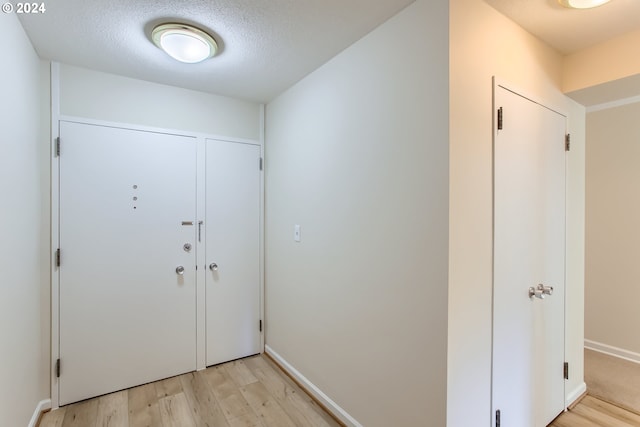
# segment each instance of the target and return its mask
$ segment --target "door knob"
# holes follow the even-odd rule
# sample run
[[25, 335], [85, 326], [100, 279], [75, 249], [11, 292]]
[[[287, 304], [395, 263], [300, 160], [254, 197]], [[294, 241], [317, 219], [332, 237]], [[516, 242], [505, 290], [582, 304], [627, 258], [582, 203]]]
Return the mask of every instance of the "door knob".
[[546, 286], [542, 284], [539, 284], [537, 289], [542, 292], [543, 295], [551, 295], [553, 294], [554, 288], [551, 286]]
[[212, 271], [217, 271], [218, 269], [218, 265], [216, 263], [212, 263], [209, 265], [209, 269]]
[[185, 270], [183, 266], [179, 266], [175, 268], [177, 269], [175, 270], [178, 275], [182, 275], [184, 274], [184, 270]]
[[539, 288], [530, 287], [528, 292], [529, 298], [533, 300], [534, 298], [543, 299], [545, 298], [545, 293], [538, 287]]

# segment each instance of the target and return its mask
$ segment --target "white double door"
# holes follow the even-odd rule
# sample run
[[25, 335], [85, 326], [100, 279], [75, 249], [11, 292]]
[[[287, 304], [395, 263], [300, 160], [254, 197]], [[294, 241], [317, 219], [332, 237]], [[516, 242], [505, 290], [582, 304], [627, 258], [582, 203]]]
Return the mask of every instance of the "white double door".
[[[195, 370], [198, 347], [206, 348], [206, 364], [214, 364], [260, 352], [260, 333], [258, 326], [260, 311], [260, 195], [259, 146], [209, 140], [204, 141], [191, 137], [62, 121], [60, 125], [61, 151], [59, 159], [59, 227], [60, 265], [56, 270], [59, 275], [59, 342], [60, 376], [58, 380], [59, 401], [62, 405]], [[206, 183], [198, 172], [198, 164], [205, 165]], [[197, 308], [205, 306], [205, 316], [198, 316]], [[199, 336], [205, 336], [206, 345], [197, 341]], [[205, 305], [198, 301], [203, 294], [206, 300]], [[204, 152], [206, 162], [197, 161]], [[198, 191], [198, 185], [204, 185], [205, 191]], [[217, 264], [217, 268], [208, 269], [210, 264]]]
[[565, 136], [566, 118], [560, 114], [496, 84], [494, 91], [496, 110], [501, 109], [502, 120], [496, 120], [497, 129], [494, 142], [494, 254], [492, 426], [525, 427], [544, 427], [563, 411], [565, 401], [564, 380], [565, 221]]

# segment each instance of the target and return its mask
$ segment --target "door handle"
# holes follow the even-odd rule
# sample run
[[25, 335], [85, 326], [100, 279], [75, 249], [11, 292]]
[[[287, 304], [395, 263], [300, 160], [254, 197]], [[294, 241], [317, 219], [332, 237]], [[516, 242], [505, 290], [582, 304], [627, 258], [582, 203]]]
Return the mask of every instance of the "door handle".
[[553, 294], [554, 288], [551, 286], [546, 286], [542, 284], [540, 284], [536, 287], [530, 287], [528, 292], [530, 300], [536, 298], [540, 299], [544, 299], [546, 297], [544, 296], [549, 296]]
[[541, 291], [543, 295], [552, 295], [554, 290], [555, 289], [551, 286], [546, 286], [542, 284], [539, 284], [537, 288], [540, 292]]
[[184, 270], [185, 270], [183, 266], [179, 266], [175, 268], [177, 269], [175, 270], [178, 275], [182, 275], [184, 274]]
[[528, 291], [529, 298], [533, 300], [534, 298], [543, 299], [545, 298], [545, 294], [543, 292], [538, 286], [538, 288], [530, 287]]
[[218, 265], [216, 263], [212, 263], [209, 265], [209, 269], [212, 271], [217, 271], [218, 269]]

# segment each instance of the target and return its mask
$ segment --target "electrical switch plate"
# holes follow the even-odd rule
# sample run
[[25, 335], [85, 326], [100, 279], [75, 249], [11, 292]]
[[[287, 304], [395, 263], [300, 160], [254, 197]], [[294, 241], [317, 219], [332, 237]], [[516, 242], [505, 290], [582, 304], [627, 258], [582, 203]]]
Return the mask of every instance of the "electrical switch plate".
[[301, 232], [300, 225], [297, 225], [297, 223], [294, 227], [294, 241], [299, 242], [301, 241]]

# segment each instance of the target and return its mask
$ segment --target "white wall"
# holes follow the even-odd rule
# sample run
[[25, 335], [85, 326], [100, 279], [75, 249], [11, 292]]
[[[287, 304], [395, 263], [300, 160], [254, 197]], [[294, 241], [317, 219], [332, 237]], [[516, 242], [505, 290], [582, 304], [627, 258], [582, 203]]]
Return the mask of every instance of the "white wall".
[[48, 282], [45, 278], [48, 264], [48, 188], [44, 184], [48, 179], [48, 169], [43, 167], [48, 153], [47, 120], [48, 87], [46, 83], [46, 64], [39, 60], [15, 15], [1, 14], [0, 19], [0, 55], [3, 59], [0, 75], [0, 141], [2, 149], [0, 160], [0, 269], [2, 276], [0, 283], [0, 337], [1, 341], [0, 362], [0, 426], [26, 426], [39, 402], [49, 397], [49, 377]]
[[260, 136], [260, 104], [212, 94], [163, 85], [61, 64], [60, 69], [60, 114], [107, 121], [205, 133], [216, 135], [257, 140]]
[[489, 426], [491, 417], [492, 245], [492, 76], [496, 76], [544, 102], [554, 106], [569, 115], [569, 131], [572, 135], [572, 150], [568, 157], [568, 191], [566, 347], [565, 353], [570, 365], [570, 379], [566, 384], [567, 396], [572, 397], [583, 388], [583, 341], [584, 197], [584, 109], [561, 93], [562, 59], [560, 55], [481, 0], [451, 0], [450, 5], [450, 150], [450, 227], [448, 405], [448, 427]]
[[640, 102], [597, 111], [587, 114], [587, 168], [586, 263], [585, 338], [596, 343], [608, 345], [640, 355], [640, 335], [638, 331], [640, 316], [638, 305], [640, 298], [640, 265], [638, 258], [640, 239], [640, 227], [637, 222], [640, 217], [640, 194], [638, 187], [640, 175]]
[[[637, 47], [640, 43], [640, 30], [634, 30], [576, 52], [564, 58], [563, 81], [562, 87], [565, 92], [575, 92], [608, 82], [626, 78], [640, 74], [640, 57], [637, 53]], [[637, 95], [637, 85], [634, 89]]]
[[[448, 1], [419, 0], [297, 84], [267, 106], [266, 145], [266, 343], [359, 422], [367, 426], [445, 426], [446, 403], [447, 269], [448, 191]], [[302, 243], [293, 242], [294, 223], [302, 225]]]

